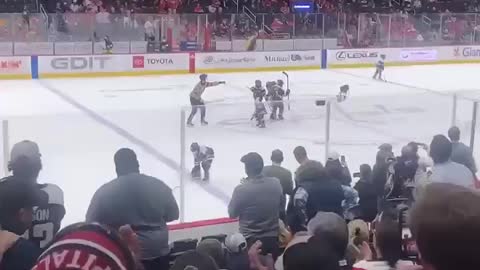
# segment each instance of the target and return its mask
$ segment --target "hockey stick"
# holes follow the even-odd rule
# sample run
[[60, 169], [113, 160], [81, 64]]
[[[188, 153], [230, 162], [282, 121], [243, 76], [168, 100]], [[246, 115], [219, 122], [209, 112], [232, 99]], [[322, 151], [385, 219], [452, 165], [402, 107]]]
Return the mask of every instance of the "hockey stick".
[[[283, 74], [286, 78], [287, 86], [287, 90], [290, 89], [289, 86], [289, 77], [288, 73], [287, 73], [284, 71], [282, 71]], [[287, 96], [287, 101], [288, 99], [287, 103], [288, 109], [290, 112], [290, 92]]]

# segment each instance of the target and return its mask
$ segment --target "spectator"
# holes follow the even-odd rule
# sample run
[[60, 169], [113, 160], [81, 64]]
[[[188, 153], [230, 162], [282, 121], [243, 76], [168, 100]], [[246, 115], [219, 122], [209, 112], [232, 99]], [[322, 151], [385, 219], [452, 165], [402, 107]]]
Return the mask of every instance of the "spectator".
[[193, 12], [196, 13], [204, 13], [203, 7], [199, 4], [201, 3], [197, 3], [195, 7], [194, 8]]
[[292, 173], [287, 169], [281, 166], [284, 159], [282, 151], [277, 149], [272, 152], [271, 157], [272, 165], [264, 167], [263, 171], [263, 175], [267, 177], [273, 177], [279, 180], [282, 187], [283, 193], [280, 212], [280, 218], [285, 221], [286, 215], [286, 203], [287, 195], [292, 197], [293, 193], [293, 186]]
[[361, 218], [367, 222], [372, 222], [375, 218], [377, 214], [377, 197], [374, 185], [372, 181], [372, 171], [371, 167], [367, 164], [362, 164], [360, 167], [360, 177], [359, 181], [355, 184], [354, 188], [358, 191], [359, 199], [359, 205], [361, 213]]
[[131, 242], [122, 237], [127, 235], [125, 235], [104, 227], [98, 224], [93, 224], [77, 223], [64, 228], [55, 238], [53, 244], [48, 246], [46, 250], [41, 255], [33, 269], [38, 270], [60, 270], [69, 269], [73, 270], [94, 269], [115, 269], [138, 270], [142, 267], [137, 265], [130, 246]]
[[336, 152], [330, 152], [329, 156], [325, 166], [327, 174], [330, 179], [338, 182], [341, 184], [344, 194], [345, 199], [342, 203], [343, 213], [346, 213], [347, 210], [357, 205], [358, 201], [358, 192], [350, 186], [351, 181], [352, 181], [349, 169], [343, 156], [340, 162], [340, 155]]
[[436, 135], [433, 139], [430, 146], [430, 154], [433, 160], [434, 164], [432, 170], [432, 174], [429, 179], [430, 182], [445, 183], [450, 183], [473, 188], [474, 186], [474, 177], [472, 173], [468, 168], [461, 164], [451, 161], [450, 159], [452, 152], [452, 144], [445, 136], [441, 135]]
[[312, 218], [308, 224], [308, 230], [309, 234], [315, 237], [309, 241], [317, 241], [326, 242], [331, 248], [337, 260], [337, 265], [341, 267], [342, 270], [347, 270], [351, 269], [351, 265], [348, 265], [346, 259], [346, 255], [349, 238], [348, 226], [342, 216], [331, 212], [318, 212], [314, 218]]
[[250, 269], [249, 260], [247, 252], [247, 245], [245, 237], [241, 233], [237, 233], [227, 237], [225, 240], [225, 244], [227, 251], [227, 265], [226, 269], [231, 270], [246, 270]]
[[393, 179], [393, 184], [391, 192], [388, 196], [392, 198], [396, 198], [400, 197], [404, 198], [409, 197], [408, 195], [407, 186], [414, 186], [415, 181], [415, 177], [418, 167], [418, 154], [417, 156], [418, 146], [414, 143], [409, 143], [408, 145], [403, 147], [401, 152], [401, 156], [397, 157], [396, 161], [393, 165], [394, 170]]
[[280, 12], [284, 14], [288, 14], [290, 13], [290, 9], [289, 5], [287, 1], [283, 1], [282, 4], [281, 9], [280, 7]]
[[154, 269], [160, 270], [169, 268], [169, 262], [168, 255], [170, 251], [168, 244], [168, 229], [165, 223], [179, 219], [179, 210], [170, 188], [159, 179], [139, 173], [139, 164], [135, 153], [131, 149], [123, 148], [116, 152], [114, 158], [118, 178], [113, 180], [99, 188], [95, 193], [91, 201], [86, 217], [87, 222], [98, 222], [116, 228], [129, 224], [139, 237], [142, 259], [146, 270]]
[[239, 218], [240, 231], [246, 239], [249, 247], [259, 240], [263, 245], [262, 251], [264, 255], [271, 254], [275, 260], [278, 256], [279, 252], [278, 238], [279, 232], [279, 209], [283, 195], [282, 188], [278, 179], [263, 176], [262, 172], [264, 165], [262, 157], [257, 153], [251, 152], [241, 158], [241, 162], [245, 164], [245, 171], [248, 177], [242, 181], [243, 183], [237, 186], [234, 191], [228, 207], [229, 214], [231, 218]]
[[341, 269], [338, 263], [339, 260], [333, 248], [326, 242], [314, 236], [309, 239], [305, 242], [298, 243], [292, 246], [285, 252], [283, 269], [288, 270], [339, 270]]
[[464, 143], [460, 142], [460, 131], [458, 127], [454, 126], [448, 130], [448, 136], [452, 143], [452, 151], [451, 160], [467, 167], [474, 174], [476, 174], [477, 170], [474, 158], [473, 157], [472, 150], [467, 146]]
[[[57, 185], [51, 184], [37, 184], [39, 174], [42, 169], [42, 163], [40, 151], [38, 145], [34, 142], [26, 140], [18, 143], [13, 146], [8, 167], [13, 174], [0, 181], [17, 181], [27, 185], [33, 185], [40, 189], [47, 201], [44, 205], [35, 205], [33, 216], [32, 225], [26, 234], [29, 240], [35, 243], [36, 247], [43, 248], [52, 240], [54, 235], [60, 230], [62, 221], [65, 215], [64, 198], [63, 191]], [[44, 232], [40, 235], [34, 231], [39, 230]]]
[[174, 264], [170, 270], [217, 270], [219, 269], [214, 260], [209, 256], [201, 253], [197, 251], [188, 251], [179, 257], [175, 260]]
[[478, 244], [480, 240], [480, 195], [476, 192], [464, 187], [448, 183], [435, 183], [426, 187], [425, 191], [421, 199], [417, 201], [410, 213], [410, 227], [419, 251], [424, 269], [439, 270], [462, 269], [480, 269], [480, 258], [478, 255]]
[[380, 146], [376, 156], [376, 162], [373, 167], [372, 174], [372, 181], [375, 187], [375, 190], [379, 198], [383, 196], [384, 194], [385, 185], [387, 181], [387, 177], [390, 160], [394, 159], [394, 155], [392, 151], [392, 145], [385, 143]]
[[226, 267], [225, 256], [226, 256], [221, 242], [216, 239], [204, 239], [198, 244], [197, 249], [196, 247], [197, 252], [210, 256], [214, 260], [216, 264], [220, 269], [224, 269]]
[[[374, 241], [374, 245], [376, 253], [375, 257], [370, 249], [368, 242], [364, 241], [361, 246], [361, 252], [364, 259], [354, 265], [354, 270], [388, 270], [413, 265], [413, 263], [409, 261], [405, 261], [399, 260], [403, 257], [402, 250], [402, 237], [399, 223], [388, 215], [381, 215], [379, 220], [375, 228]], [[374, 261], [372, 261], [373, 257], [378, 258]]]
[[297, 177], [302, 180], [294, 193], [293, 201], [287, 211], [287, 215], [297, 215], [305, 226], [319, 211], [328, 212], [333, 212], [343, 216], [342, 205], [344, 198], [343, 190], [339, 182], [334, 180], [329, 179], [323, 166], [320, 162], [315, 161], [311, 161], [303, 167], [300, 173]]
[[357, 262], [365, 259], [363, 254], [361, 252], [363, 242], [369, 242], [370, 234], [369, 228], [367, 223], [360, 219], [355, 219], [348, 223], [349, 239], [347, 250], [346, 258], [349, 265], [353, 265]]
[[41, 249], [32, 242], [20, 237], [25, 231], [31, 227], [33, 216], [33, 207], [45, 204], [47, 199], [44, 194], [37, 186], [26, 184], [20, 181], [10, 179], [0, 182], [0, 269], [30, 270], [35, 264], [36, 260], [41, 253]]
[[302, 146], [297, 146], [293, 151], [295, 158], [300, 165], [297, 169], [295, 173], [295, 182], [297, 186], [299, 183], [298, 174], [301, 173], [301, 172], [306, 164], [308, 164], [310, 160], [309, 159], [307, 155], [306, 149]]

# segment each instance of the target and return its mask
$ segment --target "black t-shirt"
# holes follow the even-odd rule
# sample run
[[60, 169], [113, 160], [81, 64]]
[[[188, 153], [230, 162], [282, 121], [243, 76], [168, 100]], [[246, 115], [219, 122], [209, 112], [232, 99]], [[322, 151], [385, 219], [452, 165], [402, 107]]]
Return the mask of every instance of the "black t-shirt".
[[1, 261], [0, 266], [0, 270], [28, 270], [32, 269], [41, 253], [41, 249], [35, 246], [33, 242], [26, 240], [20, 237], [15, 244], [9, 249], [5, 252]]

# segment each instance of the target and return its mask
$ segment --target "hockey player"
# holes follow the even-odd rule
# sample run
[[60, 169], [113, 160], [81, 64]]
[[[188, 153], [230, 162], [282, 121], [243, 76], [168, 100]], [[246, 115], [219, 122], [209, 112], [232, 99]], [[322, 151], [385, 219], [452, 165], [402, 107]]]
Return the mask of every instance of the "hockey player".
[[377, 79], [377, 75], [379, 80], [384, 80], [384, 78], [382, 76], [384, 69], [384, 64], [386, 57], [387, 56], [383, 54], [379, 56], [381, 57], [380, 58], [376, 64], [376, 70], [374, 76], [373, 74], [373, 79]]
[[251, 87], [251, 91], [252, 91], [255, 104], [255, 110], [252, 119], [256, 119], [257, 123], [256, 125], [261, 128], [265, 128], [265, 124], [264, 115], [268, 113], [267, 112], [265, 106], [263, 102], [266, 95], [266, 90], [263, 88], [262, 83], [259, 79], [255, 81], [255, 86]]
[[194, 179], [201, 179], [201, 169], [203, 168], [204, 172], [204, 176], [203, 181], [209, 181], [210, 177], [209, 171], [213, 161], [214, 157], [214, 152], [213, 148], [204, 145], [200, 145], [196, 142], [191, 144], [190, 149], [193, 154], [194, 158], [194, 166], [191, 172], [191, 177]]
[[[283, 100], [284, 97], [289, 95], [290, 91], [288, 88], [286, 92], [283, 88], [283, 84], [284, 86], [283, 80], [277, 80], [276, 84], [275, 82], [274, 82], [270, 84], [270, 88], [268, 87], [267, 86], [268, 92], [267, 98], [271, 103], [272, 111], [270, 117], [270, 119], [274, 120], [279, 119], [279, 120], [283, 120], [284, 105]], [[278, 111], [278, 116], [277, 113], [277, 109]]]
[[207, 87], [211, 87], [226, 83], [224, 81], [212, 82], [207, 82], [207, 75], [203, 73], [200, 77], [200, 82], [196, 84], [196, 85], [190, 94], [190, 101], [192, 108], [192, 110], [188, 118], [187, 122], [187, 126], [192, 127], [194, 126], [192, 122], [193, 119], [196, 114], [198, 109], [200, 109], [201, 117], [201, 125], [208, 125], [208, 123], [205, 119], [206, 111], [205, 104], [202, 98], [202, 95]]
[[107, 34], [104, 38], [105, 46], [105, 53], [108, 54], [112, 54], [113, 47], [114, 47], [113, 43], [108, 35]]
[[349, 91], [349, 85], [343, 85], [340, 87], [340, 91], [338, 95], [337, 93], [337, 101], [340, 102], [345, 101], [348, 95]]

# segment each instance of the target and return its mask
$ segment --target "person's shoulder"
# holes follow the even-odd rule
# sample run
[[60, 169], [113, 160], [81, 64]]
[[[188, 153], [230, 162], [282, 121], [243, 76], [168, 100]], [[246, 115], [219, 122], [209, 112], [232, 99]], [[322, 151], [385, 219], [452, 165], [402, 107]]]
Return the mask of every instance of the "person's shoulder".
[[165, 182], [160, 179], [153, 176], [148, 175], [144, 174], [138, 174], [138, 180], [144, 181], [145, 183], [157, 186], [157, 187], [161, 187], [169, 190], [171, 189]]
[[43, 183], [45, 184], [39, 184], [39, 186], [38, 187], [48, 195], [48, 202], [49, 204], [53, 204], [64, 205], [64, 193], [62, 189], [57, 185], [48, 183]]

